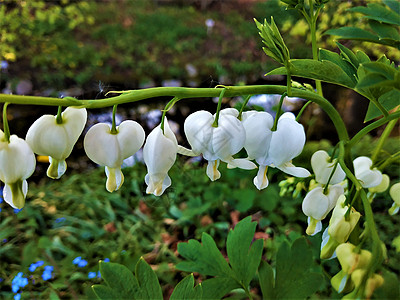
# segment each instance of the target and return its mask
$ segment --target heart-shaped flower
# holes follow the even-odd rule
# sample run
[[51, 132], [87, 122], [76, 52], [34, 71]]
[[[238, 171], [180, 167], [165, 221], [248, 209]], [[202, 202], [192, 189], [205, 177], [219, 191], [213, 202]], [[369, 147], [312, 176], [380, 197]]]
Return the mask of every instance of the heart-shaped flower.
[[358, 157], [353, 161], [355, 174], [356, 178], [360, 181], [361, 185], [365, 188], [369, 188], [377, 186], [382, 182], [382, 174], [377, 168], [371, 169], [371, 167], [373, 163], [371, 159], [367, 157], [363, 156], [359, 157]]
[[319, 232], [322, 228], [321, 220], [325, 219], [328, 213], [334, 208], [339, 197], [341, 195], [344, 193], [344, 188], [340, 185], [333, 185], [328, 187], [326, 194], [324, 194], [324, 188], [320, 187], [315, 188], [309, 192], [308, 192], [303, 201], [302, 206], [303, 213], [308, 217], [308, 227], [306, 233], [310, 235], [314, 235]]
[[36, 162], [34, 154], [26, 141], [20, 138], [15, 135], [11, 135], [9, 141], [6, 140], [3, 131], [0, 130], [0, 180], [6, 184], [3, 190], [4, 201], [14, 208], [20, 209], [24, 207], [26, 194], [27, 194], [28, 186], [26, 179], [31, 176], [35, 169]]
[[86, 109], [83, 108], [79, 109], [68, 106], [62, 114], [62, 123], [57, 123], [57, 116], [49, 115], [44, 115], [34, 122], [27, 132], [26, 139], [27, 142], [34, 152], [39, 155], [49, 156], [50, 165], [47, 171], [47, 175], [51, 178], [56, 179], [60, 178], [66, 171], [67, 165], [65, 161], [71, 153], [75, 144], [83, 130], [86, 123], [87, 117]]
[[[311, 165], [314, 172], [316, 181], [321, 184], [327, 184], [330, 177], [333, 171], [337, 159], [332, 160], [327, 152], [322, 150], [319, 150], [314, 153], [311, 158]], [[339, 164], [337, 164], [335, 171], [333, 174], [329, 183], [333, 185], [337, 184], [344, 180], [346, 175], [343, 170]]]
[[105, 166], [105, 170], [107, 178], [106, 185], [106, 189], [110, 192], [112, 192], [119, 189], [123, 183], [124, 177], [121, 168], [123, 160], [135, 154], [142, 146], [145, 138], [145, 134], [141, 125], [134, 121], [128, 120], [121, 123], [117, 128], [117, 133], [113, 134], [109, 125], [105, 123], [99, 123], [91, 127], [85, 136], [84, 143], [84, 148], [87, 155], [91, 160], [100, 165]]
[[164, 120], [164, 133], [160, 126], [160, 125], [153, 129], [147, 138], [143, 150], [144, 161], [147, 167], [148, 172], [145, 177], [145, 181], [147, 185], [146, 193], [160, 196], [171, 184], [171, 180], [168, 174], [168, 172], [175, 162], [178, 149], [178, 144], [175, 136], [168, 124], [167, 117]]

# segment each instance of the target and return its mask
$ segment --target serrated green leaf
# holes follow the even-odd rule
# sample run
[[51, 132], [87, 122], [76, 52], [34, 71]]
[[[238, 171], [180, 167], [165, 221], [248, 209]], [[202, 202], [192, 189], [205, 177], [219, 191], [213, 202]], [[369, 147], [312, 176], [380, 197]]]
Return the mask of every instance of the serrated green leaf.
[[195, 285], [193, 274], [187, 276], [178, 283], [174, 289], [171, 295], [170, 300], [185, 299], [202, 299], [202, 286], [201, 284], [194, 287], [194, 283]]
[[230, 277], [218, 277], [214, 278], [208, 279], [202, 282], [203, 292], [203, 299], [220, 299], [228, 293], [232, 291], [234, 289], [239, 288], [241, 287], [237, 281]]
[[206, 233], [202, 234], [201, 244], [196, 240], [191, 239], [188, 243], [178, 243], [178, 251], [180, 255], [188, 260], [181, 262], [176, 265], [177, 269], [188, 272], [198, 272], [205, 275], [216, 276], [220, 275], [225, 276], [233, 276], [233, 273], [228, 264], [218, 249], [212, 237]]
[[307, 298], [317, 291], [322, 282], [323, 278], [321, 274], [309, 272], [313, 265], [312, 256], [312, 251], [308, 246], [305, 238], [296, 239], [290, 248], [288, 242], [283, 242], [280, 247], [277, 254], [275, 289], [275, 299], [292, 299]]
[[343, 45], [338, 42], [336, 42], [336, 44], [340, 50], [342, 57], [343, 57], [353, 66], [355, 70], [357, 70], [359, 65], [359, 62], [355, 54], [349, 49]]
[[135, 298], [146, 299], [163, 299], [162, 291], [157, 277], [153, 270], [151, 268], [146, 262], [143, 258], [140, 258], [137, 264], [135, 269], [135, 273], [140, 289], [140, 298], [137, 294]]
[[237, 279], [243, 286], [247, 287], [254, 276], [257, 270], [261, 260], [263, 245], [263, 240], [257, 240], [251, 245], [254, 235], [257, 222], [251, 222], [251, 216], [248, 216], [236, 225], [234, 229], [229, 232], [227, 240], [227, 250], [229, 261]]
[[319, 54], [320, 56], [320, 60], [322, 61], [327, 60], [337, 65], [347, 74], [350, 79], [352, 79], [354, 84], [358, 83], [357, 82], [356, 77], [356, 69], [346, 60], [345, 60], [338, 54], [329, 50], [321, 49]]
[[367, 54], [360, 50], [358, 50], [357, 52], [356, 50], [356, 54], [358, 61], [359, 59], [360, 64], [362, 64], [367, 63], [371, 61]]
[[399, 1], [387, 0], [386, 0], [381, 1], [391, 9], [391, 10], [400, 15], [400, 3]]
[[[386, 110], [390, 110], [394, 108], [398, 105], [400, 104], [399, 102], [400, 96], [400, 91], [395, 89], [394, 89], [382, 95], [378, 100], [379, 102]], [[370, 121], [371, 120], [382, 115], [381, 111], [379, 110], [373, 102], [370, 102], [369, 105], [365, 118], [364, 122]]]
[[[138, 281], [133, 275], [131, 271], [126, 267], [117, 263], [105, 262], [100, 261], [99, 266], [101, 276], [110, 288], [121, 295], [124, 298], [135, 298], [138, 292], [139, 288]], [[96, 290], [94, 290], [96, 294]]]
[[326, 30], [325, 34], [339, 36], [338, 39], [343, 39], [362, 40], [379, 43], [379, 37], [370, 32], [363, 29], [358, 28], [354, 27], [343, 27], [339, 28]]
[[[353, 80], [337, 65], [329, 61], [318, 61], [310, 59], [294, 59], [289, 61], [292, 65], [291, 71], [291, 75], [296, 76], [332, 83], [344, 86], [350, 88], [354, 88], [355, 84]], [[265, 75], [287, 75], [286, 68], [280, 67], [269, 72]]]
[[358, 12], [364, 14], [366, 18], [390, 24], [399, 25], [400, 27], [400, 24], [399, 15], [395, 12], [389, 9], [382, 5], [375, 3], [370, 3], [365, 7], [361, 6], [350, 8], [349, 10], [354, 12]]
[[119, 290], [115, 290], [107, 286], [101, 285], [93, 285], [92, 287], [93, 291], [99, 300], [100, 299], [108, 300], [111, 299], [123, 299], [124, 297], [125, 296], [121, 294], [117, 291]]
[[267, 262], [263, 261], [262, 260], [259, 270], [258, 269], [259, 275], [259, 280], [260, 286], [264, 300], [274, 299], [274, 283], [275, 281], [274, 276], [274, 272], [272, 268]]
[[395, 41], [399, 42], [400, 38], [400, 35], [397, 28], [395, 26], [375, 21], [376, 20], [371, 20], [370, 19], [369, 24], [372, 30], [378, 34], [379, 38], [383, 39], [381, 38], [391, 39]]

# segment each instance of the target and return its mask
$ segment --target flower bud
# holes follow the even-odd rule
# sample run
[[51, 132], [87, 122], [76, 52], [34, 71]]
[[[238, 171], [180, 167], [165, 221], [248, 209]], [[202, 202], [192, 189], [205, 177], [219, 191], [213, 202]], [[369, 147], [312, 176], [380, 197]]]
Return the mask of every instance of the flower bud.
[[[374, 274], [366, 280], [365, 288], [364, 291], [364, 295], [366, 299], [370, 299], [374, 291], [378, 288], [383, 285], [384, 281], [384, 279], [381, 275], [377, 274]], [[351, 277], [353, 282], [356, 287], [358, 287], [361, 285], [364, 275], [365, 277], [366, 270], [364, 269], [358, 269], [353, 272], [353, 273]]]
[[387, 174], [383, 174], [382, 176], [382, 180], [380, 184], [374, 187], [369, 188], [369, 192], [372, 193], [381, 193], [385, 192], [388, 188], [390, 183], [390, 179], [388, 175]]
[[372, 257], [371, 251], [363, 250], [355, 253], [356, 247], [350, 243], [344, 243], [337, 246], [336, 251], [337, 257], [341, 265], [343, 272], [348, 274], [352, 274], [354, 270], [363, 268], [367, 267]]
[[393, 185], [392, 186], [389, 191], [389, 193], [392, 198], [394, 202], [392, 206], [389, 210], [389, 214], [392, 215], [398, 213], [400, 206], [400, 182]]

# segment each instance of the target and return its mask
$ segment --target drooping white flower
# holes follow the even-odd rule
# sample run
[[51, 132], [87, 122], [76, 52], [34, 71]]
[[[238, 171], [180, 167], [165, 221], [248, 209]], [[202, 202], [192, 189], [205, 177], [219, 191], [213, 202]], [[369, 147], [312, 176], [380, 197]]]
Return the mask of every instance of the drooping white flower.
[[220, 173], [218, 170], [219, 160], [228, 163], [228, 167], [238, 167], [244, 169], [252, 169], [257, 168], [255, 164], [245, 159], [234, 159], [233, 155], [239, 152], [244, 146], [246, 138], [246, 133], [241, 121], [237, 119], [238, 112], [234, 109], [226, 109], [220, 111], [218, 123], [218, 127], [213, 127], [215, 116], [206, 111], [198, 111], [188, 116], [184, 124], [184, 128], [185, 134], [194, 154], [198, 155], [202, 153], [204, 158], [208, 160], [207, 175], [213, 181], [220, 178]]
[[303, 213], [308, 217], [308, 223], [309, 225], [306, 231], [306, 233], [310, 235], [314, 235], [321, 231], [322, 227], [321, 220], [325, 219], [327, 215], [335, 206], [340, 195], [344, 194], [344, 189], [340, 184], [329, 186], [326, 194], [324, 194], [324, 188], [320, 187], [315, 188], [309, 192], [308, 192], [303, 201], [302, 206]]
[[356, 178], [360, 181], [361, 185], [365, 188], [369, 188], [377, 186], [382, 182], [382, 174], [377, 168], [371, 169], [371, 167], [373, 163], [371, 159], [367, 157], [363, 156], [359, 157], [358, 157], [353, 161], [355, 174]]
[[[327, 152], [322, 150], [319, 150], [314, 153], [311, 158], [311, 165], [314, 172], [316, 181], [321, 184], [327, 184], [335, 165], [336, 159], [332, 160]], [[339, 164], [337, 164], [335, 171], [333, 174], [329, 183], [333, 185], [339, 183], [345, 179], [346, 175], [345, 173]]]
[[67, 166], [65, 159], [69, 157], [75, 144], [83, 130], [87, 119], [87, 113], [85, 108], [78, 109], [68, 106], [62, 114], [62, 123], [58, 124], [56, 120], [56, 116], [50, 115], [44, 115], [34, 122], [27, 132], [26, 139], [27, 142], [34, 152], [39, 155], [49, 156], [50, 165], [47, 171], [47, 176], [54, 179], [58, 179], [65, 173]]
[[147, 138], [143, 150], [144, 161], [147, 167], [148, 172], [145, 177], [145, 181], [147, 185], [146, 193], [160, 196], [171, 184], [171, 180], [168, 174], [168, 172], [175, 162], [178, 149], [178, 144], [175, 136], [169, 126], [166, 117], [164, 123], [164, 133], [161, 128], [160, 125], [153, 129]]
[[3, 190], [3, 198], [8, 204], [14, 208], [20, 209], [24, 207], [25, 199], [28, 189], [28, 184], [26, 179], [31, 176], [35, 169], [36, 162], [34, 153], [26, 142], [26, 141], [20, 138], [15, 135], [11, 135], [9, 143], [6, 139], [5, 141], [4, 133], [0, 129], [0, 180], [6, 184]]
[[291, 113], [284, 113], [279, 119], [277, 125], [277, 130], [272, 132], [271, 142], [268, 153], [268, 165], [275, 167], [288, 174], [297, 177], [307, 177], [311, 175], [309, 171], [304, 168], [294, 166], [292, 163], [292, 159], [298, 156], [302, 152], [305, 142], [305, 132], [303, 126], [295, 120], [295, 116]]
[[124, 178], [121, 168], [123, 160], [135, 154], [142, 147], [145, 137], [145, 133], [141, 125], [134, 121], [128, 120], [121, 123], [117, 128], [117, 133], [113, 134], [109, 125], [105, 123], [98, 123], [90, 128], [84, 138], [84, 148], [87, 155], [91, 160], [100, 165], [105, 166], [105, 170], [107, 178], [106, 185], [106, 189], [110, 192], [118, 190], [121, 186], [123, 184]]

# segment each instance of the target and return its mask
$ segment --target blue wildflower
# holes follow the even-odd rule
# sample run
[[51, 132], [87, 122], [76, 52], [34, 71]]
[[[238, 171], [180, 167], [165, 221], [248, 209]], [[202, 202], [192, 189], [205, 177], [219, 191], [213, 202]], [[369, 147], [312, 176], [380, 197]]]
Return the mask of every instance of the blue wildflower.
[[4, 279], [2, 278], [0, 278], [0, 282], [4, 281]]
[[108, 258], [106, 258], [102, 261], [106, 262], [110, 262], [110, 259]]
[[2, 242], [5, 243], [9, 240], [6, 239], [3, 239]]
[[20, 209], [14, 209], [14, 213], [17, 214], [24, 209], [22, 208]]
[[64, 217], [59, 217], [61, 218], [57, 218], [55, 221], [55, 223], [60, 223], [65, 221], [67, 219]]
[[75, 258], [72, 262], [74, 264], [78, 266], [79, 267], [85, 267], [88, 263], [87, 261], [81, 258], [81, 256], [79, 256]]
[[44, 263], [43, 261], [39, 261], [35, 263], [32, 263], [29, 268], [30, 273], [31, 272], [34, 272], [36, 269], [37, 268], [43, 265]]
[[97, 272], [89, 272], [88, 275], [89, 280], [90, 279], [95, 278], [97, 274], [95, 273]]
[[15, 295], [14, 296], [14, 300], [20, 300], [21, 298], [21, 294], [19, 293]]
[[44, 269], [42, 276], [42, 278], [45, 282], [46, 281], [52, 278], [52, 273], [54, 269], [54, 267], [52, 266], [45, 266]]
[[18, 289], [25, 287], [28, 283], [28, 279], [23, 277], [23, 272], [19, 272], [14, 278], [12, 281], [12, 290], [15, 294], [16, 293], [20, 290]]
[[97, 278], [101, 278], [101, 274], [99, 270], [97, 273]]

